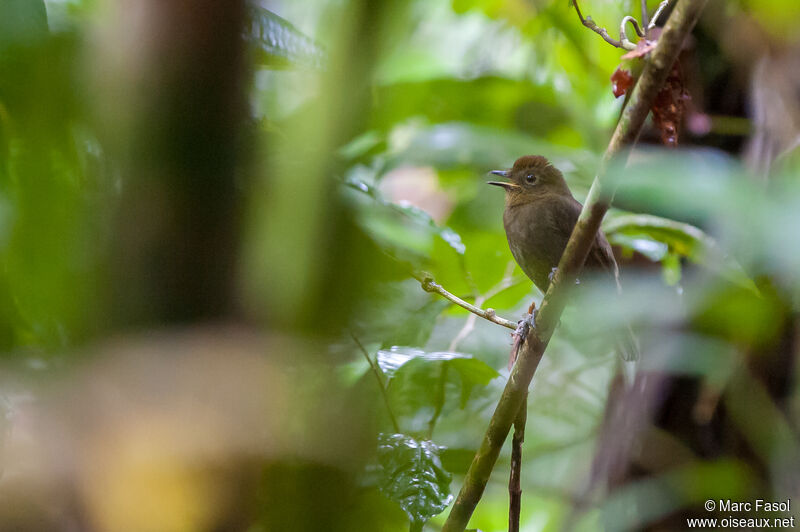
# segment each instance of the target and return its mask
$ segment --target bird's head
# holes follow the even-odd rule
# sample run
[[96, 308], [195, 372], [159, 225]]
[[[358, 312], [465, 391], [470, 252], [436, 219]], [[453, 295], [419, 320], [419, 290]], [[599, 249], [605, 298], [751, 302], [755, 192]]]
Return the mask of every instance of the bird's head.
[[544, 157], [537, 155], [528, 155], [518, 158], [510, 170], [494, 170], [489, 173], [504, 177], [509, 181], [490, 181], [487, 183], [502, 187], [506, 190], [507, 203], [513, 205], [531, 202], [547, 194], [567, 195], [571, 194], [561, 172]]

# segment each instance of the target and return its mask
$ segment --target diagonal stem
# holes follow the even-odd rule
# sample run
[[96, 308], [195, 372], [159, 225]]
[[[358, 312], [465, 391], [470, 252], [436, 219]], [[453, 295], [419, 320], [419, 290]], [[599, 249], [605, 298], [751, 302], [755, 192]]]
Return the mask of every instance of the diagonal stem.
[[401, 432], [397, 421], [391, 408], [389, 399], [385, 383], [382, 377], [382, 373], [379, 367], [372, 359], [366, 349], [357, 337], [351, 331], [351, 337], [357, 345], [360, 351], [366, 359], [377, 381], [384, 402], [391, 422], [396, 433]]
[[615, 185], [606, 181], [606, 173], [610, 160], [621, 152], [623, 147], [635, 143], [657, 93], [661, 88], [679, 53], [684, 41], [697, 21], [707, 0], [680, 0], [673, 11], [617, 125], [579, 218], [560, 261], [557, 272], [540, 307], [536, 330], [528, 336], [496, 408], [479, 449], [468, 471], [463, 485], [443, 528], [443, 532], [460, 532], [464, 530], [482, 495], [501, 448], [520, 409], [527, 390], [565, 305], [564, 287], [569, 287], [581, 269], [615, 191]]

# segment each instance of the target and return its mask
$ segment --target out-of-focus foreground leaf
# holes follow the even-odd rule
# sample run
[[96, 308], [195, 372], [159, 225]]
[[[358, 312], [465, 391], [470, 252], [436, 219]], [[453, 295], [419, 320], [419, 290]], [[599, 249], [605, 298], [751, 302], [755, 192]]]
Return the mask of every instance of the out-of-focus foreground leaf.
[[350, 177], [346, 182], [349, 188], [359, 191], [372, 200], [359, 200], [357, 221], [368, 235], [372, 237], [382, 248], [396, 258], [418, 267], [428, 262], [432, 256], [435, 236], [439, 238], [456, 254], [463, 255], [465, 248], [458, 234], [446, 227], [439, 227], [428, 213], [412, 205], [391, 203], [383, 199], [379, 191], [374, 187], [356, 177]]
[[[693, 262], [704, 266], [741, 286], [755, 290], [755, 286], [735, 260], [726, 255], [714, 239], [698, 228], [692, 225], [646, 214], [607, 216], [603, 226], [612, 244], [618, 244], [635, 250], [656, 261], [666, 261], [674, 271], [675, 256], [684, 257]], [[663, 247], [655, 243], [662, 243]]]
[[274, 68], [292, 66], [307, 66], [321, 69], [325, 61], [326, 57], [325, 51], [311, 38], [302, 33], [289, 22], [276, 14], [251, 2], [249, 7], [248, 18], [248, 27], [245, 33], [245, 37], [255, 50], [257, 62], [263, 66]]

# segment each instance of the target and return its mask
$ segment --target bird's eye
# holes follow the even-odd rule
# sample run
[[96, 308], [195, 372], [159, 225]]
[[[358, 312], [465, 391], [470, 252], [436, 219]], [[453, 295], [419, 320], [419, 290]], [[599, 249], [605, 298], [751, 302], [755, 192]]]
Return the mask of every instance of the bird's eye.
[[535, 175], [533, 174], [529, 174], [527, 175], [526, 175], [525, 179], [528, 184], [535, 184], [535, 183], [537, 179]]

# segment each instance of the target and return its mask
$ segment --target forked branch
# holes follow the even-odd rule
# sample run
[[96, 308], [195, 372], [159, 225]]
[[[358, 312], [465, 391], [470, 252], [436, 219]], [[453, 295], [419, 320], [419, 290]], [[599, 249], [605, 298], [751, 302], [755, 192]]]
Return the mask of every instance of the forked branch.
[[581, 23], [599, 35], [607, 42], [613, 46], [630, 51], [636, 49], [636, 44], [629, 40], [626, 29], [628, 23], [632, 25], [636, 34], [640, 38], [646, 38], [646, 31], [654, 27], [656, 21], [663, 10], [668, 4], [670, 0], [663, 0], [660, 4], [649, 23], [648, 21], [646, 1], [642, 0], [642, 22], [641, 27], [635, 17], [629, 15], [624, 17], [621, 21], [620, 26], [620, 40], [612, 38], [605, 28], [598, 26], [590, 16], [584, 17], [581, 11], [577, 0], [571, 0]]

